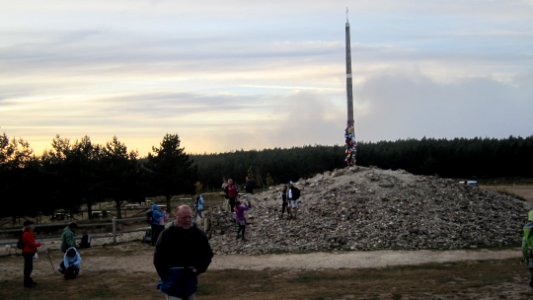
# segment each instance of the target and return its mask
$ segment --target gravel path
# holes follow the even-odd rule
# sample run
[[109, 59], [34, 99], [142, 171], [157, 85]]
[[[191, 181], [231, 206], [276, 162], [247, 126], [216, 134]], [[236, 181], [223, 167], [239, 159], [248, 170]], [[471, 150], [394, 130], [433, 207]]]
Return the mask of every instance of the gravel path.
[[351, 268], [380, 268], [403, 265], [416, 265], [430, 263], [440, 263], [471, 260], [484, 260], [516, 258], [519, 259], [521, 254], [520, 249], [511, 249], [509, 250], [464, 250], [442, 251], [421, 250], [417, 251], [394, 251], [388, 250], [361, 252], [325, 253], [322, 252], [303, 254], [265, 255], [257, 256], [238, 256], [232, 255], [215, 257], [215, 258], [209, 269], [227, 269], [231, 268], [253, 270], [262, 270], [267, 268], [280, 269], [292, 269], [307, 270], [328, 269]]
[[[441, 263], [474, 260], [491, 260], [515, 258], [519, 259], [521, 255], [520, 248], [500, 250], [460, 250], [438, 251], [427, 250], [409, 251], [394, 251], [388, 250], [376, 251], [332, 253], [283, 254], [251, 256], [243, 255], [216, 255], [209, 269], [213, 270], [236, 269], [256, 270], [273, 269], [311, 270], [349, 268], [381, 268], [404, 265], [416, 265], [430, 263]], [[121, 253], [118, 249], [109, 249], [104, 252], [100, 249], [95, 248], [84, 250], [82, 272], [92, 272], [106, 270], [118, 270], [130, 272], [139, 272], [156, 273], [152, 264], [153, 249], [148, 246], [142, 249], [138, 249], [134, 255]], [[0, 280], [5, 280], [22, 276], [22, 256], [6, 256], [0, 258], [2, 269], [0, 273]], [[34, 263], [34, 273], [35, 277], [53, 272], [47, 256], [42, 252], [39, 259]], [[51, 255], [54, 267], [59, 263], [60, 257], [59, 251], [53, 251]]]

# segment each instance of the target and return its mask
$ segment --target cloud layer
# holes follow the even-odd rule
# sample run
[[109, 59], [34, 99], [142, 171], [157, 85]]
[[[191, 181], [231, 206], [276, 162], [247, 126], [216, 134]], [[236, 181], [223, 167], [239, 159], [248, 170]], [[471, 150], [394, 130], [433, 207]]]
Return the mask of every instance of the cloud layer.
[[344, 28], [346, 18], [345, 7], [349, 6], [354, 84], [354, 100], [357, 138], [368, 141], [429, 137], [487, 137], [528, 136], [532, 134], [533, 88], [530, 83], [533, 78], [533, 3], [529, 1], [490, 1], [472, 0], [452, 2], [412, 0], [406, 1], [378, 0], [370, 3], [337, 1], [274, 1], [255, 3], [240, 1], [204, 1], [192, 4], [173, 1], [29, 1], [0, 1], [0, 130], [9, 136], [26, 139], [38, 153], [48, 147], [56, 134], [73, 139], [88, 135], [96, 142], [104, 143], [116, 136], [132, 150], [138, 150], [143, 156], [168, 133], [178, 133], [187, 152], [202, 153], [321, 144], [342, 144], [346, 116]]

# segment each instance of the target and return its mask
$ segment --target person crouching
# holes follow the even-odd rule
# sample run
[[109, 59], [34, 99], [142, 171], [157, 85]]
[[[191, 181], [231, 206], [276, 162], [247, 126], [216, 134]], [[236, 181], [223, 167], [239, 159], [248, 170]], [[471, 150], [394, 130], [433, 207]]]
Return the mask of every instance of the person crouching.
[[79, 254], [76, 249], [77, 248], [71, 247], [65, 252], [63, 261], [65, 268], [63, 272], [65, 280], [66, 279], [75, 279], [78, 275], [80, 271], [81, 263], [81, 258]]

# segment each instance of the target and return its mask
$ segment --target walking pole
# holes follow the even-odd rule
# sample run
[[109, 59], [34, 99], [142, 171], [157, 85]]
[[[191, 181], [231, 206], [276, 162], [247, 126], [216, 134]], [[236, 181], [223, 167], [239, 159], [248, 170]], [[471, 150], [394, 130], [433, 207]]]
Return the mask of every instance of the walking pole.
[[46, 256], [47, 256], [53, 272], [55, 275], [56, 271], [55, 268], [54, 268], [52, 260], [49, 254], [49, 252], [47, 248], [45, 251]]

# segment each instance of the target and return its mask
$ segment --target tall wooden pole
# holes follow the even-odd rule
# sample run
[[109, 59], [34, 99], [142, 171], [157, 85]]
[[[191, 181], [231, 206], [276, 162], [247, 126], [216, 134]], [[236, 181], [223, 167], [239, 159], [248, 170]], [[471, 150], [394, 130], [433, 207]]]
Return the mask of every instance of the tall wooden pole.
[[350, 34], [350, 25], [347, 17], [345, 29], [346, 49], [346, 66], [347, 100], [347, 126], [354, 126], [353, 107], [353, 101], [352, 80], [351, 57]]
[[357, 145], [356, 141], [355, 134], [353, 107], [352, 73], [351, 64], [351, 57], [350, 34], [350, 25], [348, 19], [348, 8], [346, 11], [345, 40], [346, 38], [346, 68], [347, 102], [347, 126], [345, 132], [345, 141], [346, 145], [345, 156], [345, 161], [348, 166], [354, 166], [356, 163], [356, 151]]

